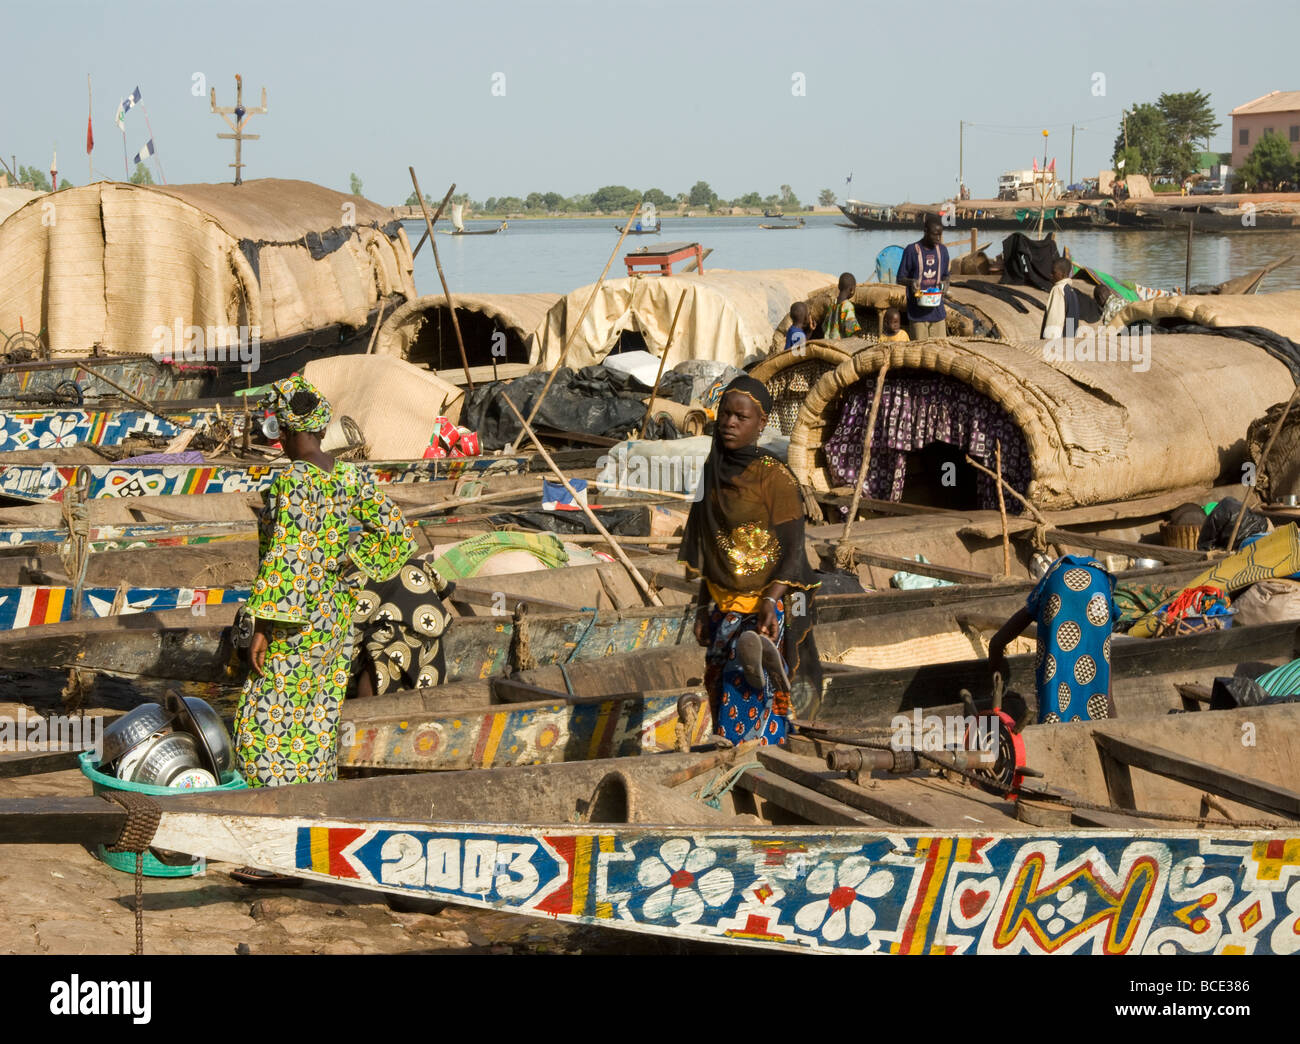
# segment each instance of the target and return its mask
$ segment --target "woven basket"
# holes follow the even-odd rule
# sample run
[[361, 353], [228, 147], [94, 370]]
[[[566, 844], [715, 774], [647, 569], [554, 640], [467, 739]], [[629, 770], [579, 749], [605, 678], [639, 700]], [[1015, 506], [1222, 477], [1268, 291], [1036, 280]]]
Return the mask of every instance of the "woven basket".
[[765, 385], [773, 399], [773, 413], [782, 434], [788, 437], [792, 434], [799, 411], [810, 390], [823, 375], [833, 370], [850, 356], [850, 352], [840, 346], [847, 342], [833, 341], [805, 341], [801, 351], [789, 350], [770, 356], [754, 367], [750, 375]]
[[[1012, 375], [986, 366], [964, 348], [1008, 344], [1000, 340], [971, 338], [962, 340], [938, 339], [917, 342], [875, 343], [854, 340], [839, 342], [855, 352], [835, 369], [823, 375], [806, 397], [790, 437], [787, 462], [800, 484], [822, 493], [832, 488], [824, 454], [824, 441], [838, 419], [842, 394], [862, 380], [872, 384], [881, 365], [887, 358], [891, 370], [921, 370], [943, 374], [970, 385], [976, 391], [1001, 405], [1023, 433], [1032, 458], [1036, 460], [1054, 437], [1046, 430], [1038, 412], [1026, 404], [1024, 390]], [[1035, 485], [1031, 481], [1029, 497], [1034, 500]]]
[[1159, 532], [1163, 546], [1193, 550], [1197, 550], [1197, 544], [1202, 527], [1195, 525], [1176, 525], [1172, 523], [1166, 522], [1161, 524]]

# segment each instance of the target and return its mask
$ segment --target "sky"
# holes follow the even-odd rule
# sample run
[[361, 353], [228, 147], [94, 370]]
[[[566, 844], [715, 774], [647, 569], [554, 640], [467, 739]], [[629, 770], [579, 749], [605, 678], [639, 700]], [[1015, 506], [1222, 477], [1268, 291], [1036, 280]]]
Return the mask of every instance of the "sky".
[[126, 116], [126, 148], [133, 154], [152, 136], [169, 183], [230, 181], [233, 143], [215, 137], [229, 128], [209, 108], [208, 88], [216, 87], [218, 106], [234, 105], [234, 74], [243, 73], [246, 105], [256, 105], [265, 85], [270, 112], [252, 117], [246, 130], [262, 137], [244, 144], [245, 177], [302, 178], [345, 191], [355, 171], [368, 198], [391, 206], [412, 192], [407, 166], [415, 167], [425, 194], [438, 197], [452, 181], [476, 200], [545, 190], [572, 196], [610, 183], [680, 193], [702, 178], [724, 199], [789, 185], [807, 203], [822, 189], [875, 202], [934, 201], [956, 192], [960, 122], [965, 121], [963, 173], [975, 197], [995, 196], [998, 173], [1027, 166], [1045, 150], [1068, 176], [1073, 122], [1075, 181], [1108, 165], [1121, 111], [1166, 91], [1207, 90], [1222, 125], [1211, 146], [1228, 151], [1232, 108], [1272, 90], [1300, 89], [1294, 46], [1300, 35], [1300, 5], [1264, 3], [1238, 21], [1221, 2], [1045, 4], [1006, 16], [1006, 4], [933, 0], [928, 4], [690, 0], [431, 3], [209, 0], [96, 4], [46, 0], [6, 10], [0, 156], [44, 168], [57, 144], [59, 170], [76, 184], [86, 184], [87, 73], [91, 76], [95, 177], [123, 177], [123, 139], [112, 119], [122, 98], [138, 85], [144, 104]]

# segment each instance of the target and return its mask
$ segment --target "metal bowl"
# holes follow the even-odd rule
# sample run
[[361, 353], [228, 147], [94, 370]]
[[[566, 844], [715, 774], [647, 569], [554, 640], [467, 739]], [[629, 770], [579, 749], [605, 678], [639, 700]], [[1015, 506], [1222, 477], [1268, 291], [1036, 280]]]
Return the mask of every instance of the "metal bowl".
[[190, 736], [195, 740], [201, 767], [207, 770], [219, 781], [229, 772], [233, 764], [233, 744], [217, 712], [205, 701], [196, 697], [182, 697], [170, 691], [164, 696], [165, 709], [174, 716], [174, 728]]
[[201, 768], [200, 757], [195, 740], [185, 733], [174, 732], [154, 740], [136, 767], [130, 782], [153, 786], [168, 787], [176, 777], [190, 770]]
[[174, 716], [157, 703], [146, 703], [137, 707], [108, 725], [104, 730], [101, 760], [96, 767], [111, 765], [133, 749], [157, 734], [166, 730]]
[[1132, 560], [1129, 568], [1136, 570], [1148, 570], [1162, 567], [1165, 563], [1161, 560], [1150, 558], [1140, 558]]

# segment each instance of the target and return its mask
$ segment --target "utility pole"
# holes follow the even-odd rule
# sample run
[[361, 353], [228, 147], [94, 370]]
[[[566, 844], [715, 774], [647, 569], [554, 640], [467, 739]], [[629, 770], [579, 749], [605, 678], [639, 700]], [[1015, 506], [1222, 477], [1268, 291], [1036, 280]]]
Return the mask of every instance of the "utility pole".
[[961, 190], [964, 186], [964, 121], [959, 121], [959, 198], [961, 195]]
[[[210, 98], [212, 114], [221, 114], [234, 133], [218, 133], [218, 139], [235, 140], [235, 162], [228, 165], [235, 168], [235, 185], [242, 184], [242, 169], [241, 148], [243, 140], [259, 140], [261, 135], [243, 133], [243, 127], [252, 114], [263, 114], [267, 112], [266, 88], [262, 87], [260, 107], [245, 108], [242, 102], [242, 76], [236, 73], [237, 96], [234, 108], [216, 106], [216, 87], [211, 88]], [[235, 122], [230, 119], [231, 113], [235, 116]]]
[[1071, 129], [1071, 142], [1070, 167], [1069, 184], [1074, 184], [1074, 162], [1075, 140], [1075, 126], [1072, 122]]

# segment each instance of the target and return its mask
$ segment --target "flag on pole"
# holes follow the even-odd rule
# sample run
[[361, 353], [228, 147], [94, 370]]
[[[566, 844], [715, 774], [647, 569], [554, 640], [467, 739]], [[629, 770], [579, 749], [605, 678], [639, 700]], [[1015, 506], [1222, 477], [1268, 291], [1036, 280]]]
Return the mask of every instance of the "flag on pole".
[[91, 118], [88, 114], [87, 134], [86, 139], [86, 150], [87, 156], [91, 154], [94, 146], [93, 127]]
[[1048, 171], [1054, 173], [1055, 171], [1055, 166], [1056, 160], [1054, 156], [1050, 162], [1047, 168]]
[[1038, 166], [1036, 157], [1033, 157], [1032, 170], [1036, 174], [1038, 171]]
[[147, 158], [156, 154], [153, 140], [151, 137], [136, 155], [133, 159], [134, 164], [140, 164]]
[[853, 176], [852, 172], [846, 177], [846, 185], [851, 185], [852, 178]]
[[52, 156], [50, 172], [52, 183], [52, 191], [57, 191], [58, 184], [57, 177], [57, 150], [55, 149]]
[[137, 86], [130, 95], [123, 99], [115, 116], [115, 120], [120, 130], [125, 131], [124, 120], [125, 114], [141, 101], [141, 92]]

